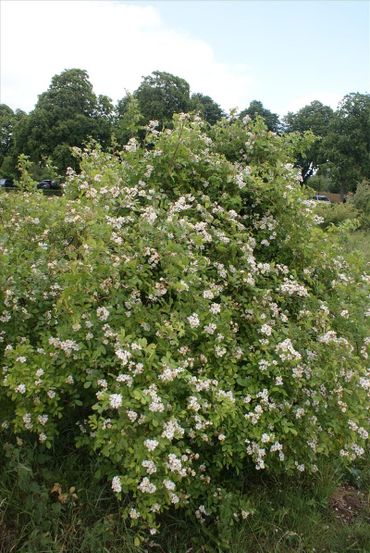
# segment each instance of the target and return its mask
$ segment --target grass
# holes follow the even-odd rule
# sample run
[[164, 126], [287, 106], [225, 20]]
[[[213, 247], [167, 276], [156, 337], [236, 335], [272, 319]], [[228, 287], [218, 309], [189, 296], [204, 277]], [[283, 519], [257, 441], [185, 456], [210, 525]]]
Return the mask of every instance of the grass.
[[[119, 515], [119, 506], [110, 489], [93, 479], [99, 461], [86, 463], [84, 457], [72, 451], [59, 453], [40, 453], [36, 447], [15, 447], [8, 444], [6, 448], [6, 457], [1, 468], [0, 491], [0, 540], [0, 553], [75, 553], [139, 552], [133, 545], [135, 534], [126, 528], [125, 522]], [[76, 500], [70, 495], [65, 503], [60, 501], [57, 493], [51, 493], [55, 483], [60, 483], [63, 492], [67, 492], [73, 484], [76, 489]], [[71, 480], [67, 482], [64, 477], [66, 473]]]
[[[257, 513], [238, 527], [228, 545], [230, 553], [356, 553], [368, 553], [370, 549], [370, 514], [368, 498], [363, 506], [363, 510], [353, 522], [347, 523], [338, 519], [329, 505], [329, 499], [339, 485], [340, 474], [324, 468], [319, 479], [314, 485], [305, 481], [294, 482], [284, 479], [279, 481], [263, 480], [257, 481], [250, 493], [252, 500], [257, 506]], [[219, 551], [216, 544], [206, 542], [203, 535], [203, 545], [193, 538], [195, 545], [193, 549], [189, 548], [190, 539], [183, 539], [190, 534], [189, 526], [182, 525], [178, 522], [170, 530], [166, 529], [161, 541], [165, 553], [175, 553]], [[182, 536], [182, 547], [177, 541], [179, 536]]]
[[370, 261], [370, 229], [366, 231], [364, 230], [355, 231], [357, 232], [347, 233], [343, 239], [343, 247], [346, 253], [359, 253], [369, 265]]
[[[1, 468], [0, 497], [0, 553], [142, 553], [146, 551], [165, 553], [208, 553], [226, 551], [232, 553], [370, 553], [370, 496], [370, 464], [365, 463], [348, 473], [343, 473], [331, 465], [323, 465], [315, 482], [303, 477], [295, 481], [284, 477], [274, 480], [262, 474], [245, 484], [257, 512], [238, 525], [223, 542], [217, 535], [217, 528], [211, 525], [204, 527], [175, 512], [165, 516], [162, 521], [162, 531], [151, 546], [135, 546], [135, 532], [127, 527], [119, 512], [119, 505], [108, 487], [93, 478], [99, 463], [99, 458], [86, 463], [81, 453], [66, 451], [62, 457], [56, 452], [42, 453], [35, 447], [17, 447], [7, 445]], [[361, 490], [361, 504], [351, 519], [341, 520], [329, 500], [344, 481], [349, 490]], [[57, 481], [65, 493], [72, 485], [76, 487], [77, 500], [71, 497], [64, 503], [58, 502], [58, 494], [50, 492]], [[64, 480], [67, 473], [70, 481]]]

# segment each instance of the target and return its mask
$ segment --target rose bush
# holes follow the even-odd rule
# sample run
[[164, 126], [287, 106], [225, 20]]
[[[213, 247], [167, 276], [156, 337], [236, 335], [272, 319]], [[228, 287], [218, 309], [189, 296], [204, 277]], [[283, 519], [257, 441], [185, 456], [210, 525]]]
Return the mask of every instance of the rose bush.
[[362, 455], [367, 437], [365, 404], [370, 384], [365, 372], [367, 354], [363, 314], [367, 280], [359, 265], [350, 265], [318, 226], [313, 208], [299, 182], [299, 172], [290, 163], [292, 152], [307, 140], [298, 136], [281, 137], [267, 131], [260, 119], [256, 123], [221, 122], [210, 139], [199, 120], [182, 114], [176, 117], [173, 130], [158, 131], [152, 121], [143, 146], [131, 139], [123, 152], [108, 155], [95, 146], [75, 153], [81, 160], [81, 174], [68, 171], [64, 197], [48, 198], [36, 192], [0, 196], [1, 237], [0, 248], [0, 301], [2, 376], [0, 392], [3, 435], [32, 436], [43, 447], [50, 447], [57, 437], [66, 435], [89, 454], [98, 452], [102, 459], [100, 476], [108, 478], [132, 524], [156, 530], [158, 514], [173, 506], [191, 511], [202, 523], [214, 516], [228, 521], [247, 516], [254, 508], [237, 486], [238, 474], [264, 470], [272, 474], [316, 472], [320, 456], [338, 456], [347, 463]]

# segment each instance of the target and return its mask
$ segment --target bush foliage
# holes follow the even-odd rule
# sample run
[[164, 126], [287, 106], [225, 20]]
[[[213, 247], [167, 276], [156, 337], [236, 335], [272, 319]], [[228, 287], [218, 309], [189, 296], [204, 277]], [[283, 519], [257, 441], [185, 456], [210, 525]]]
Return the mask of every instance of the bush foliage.
[[63, 197], [49, 198], [37, 193], [1, 194], [0, 291], [2, 378], [0, 390], [3, 440], [16, 436], [50, 448], [58, 439], [69, 440], [92, 456], [97, 452], [101, 458], [98, 478], [108, 479], [131, 523], [156, 532], [159, 512], [181, 507], [203, 522], [215, 517], [223, 528], [253, 512], [253, 505], [238, 484], [238, 474], [264, 470], [272, 474], [316, 473], [320, 457], [338, 456], [346, 463], [362, 456], [367, 435], [364, 407], [369, 384], [365, 374], [366, 347], [363, 306], [366, 282], [360, 266], [348, 264], [317, 224], [317, 218], [299, 182], [298, 171], [290, 162], [293, 152], [303, 148], [305, 139], [291, 134], [283, 138], [268, 131], [262, 122], [223, 121], [215, 126], [212, 140], [205, 134], [202, 121], [183, 114], [175, 117], [173, 130], [158, 131], [151, 121], [143, 146], [131, 139], [123, 152], [108, 154], [95, 145], [74, 154], [80, 158], [81, 174], [69, 170]]
[[345, 223], [349, 223], [354, 226], [354, 229], [360, 225], [359, 217], [360, 219], [360, 212], [350, 203], [336, 203], [330, 204], [326, 202], [317, 202], [316, 213], [322, 220], [320, 224], [323, 228], [327, 228], [332, 225], [337, 226], [343, 225]]
[[362, 227], [366, 229], [370, 228], [370, 181], [365, 179], [358, 184], [358, 185], [352, 201], [355, 208], [360, 212], [361, 216], [360, 221]]

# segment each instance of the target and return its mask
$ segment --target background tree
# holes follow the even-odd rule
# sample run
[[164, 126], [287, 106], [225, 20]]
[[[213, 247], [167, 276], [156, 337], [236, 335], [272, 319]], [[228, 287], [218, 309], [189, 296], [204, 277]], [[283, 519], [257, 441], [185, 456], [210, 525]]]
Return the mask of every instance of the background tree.
[[[79, 69], [69, 69], [53, 77], [49, 89], [41, 94], [33, 111], [29, 115], [19, 110], [14, 111], [5, 104], [0, 105], [0, 176], [15, 176], [17, 172], [17, 160], [20, 154], [28, 155], [37, 175], [42, 173], [47, 158], [62, 174], [68, 165], [77, 168], [78, 162], [71, 156], [71, 146], [82, 146], [92, 138], [105, 149], [111, 145], [112, 132], [121, 147], [133, 136], [141, 137], [143, 125], [156, 118], [160, 125], [171, 127], [173, 114], [179, 112], [198, 111], [210, 125], [219, 124], [224, 114], [221, 108], [211, 97], [198, 93], [190, 95], [190, 88], [186, 80], [166, 72], [156, 71], [144, 78], [136, 91], [132, 94], [127, 93], [114, 109], [111, 99], [104, 95], [96, 96], [86, 71]], [[354, 191], [358, 182], [365, 178], [370, 179], [370, 94], [352, 93], [344, 97], [336, 112], [319, 101], [312, 102], [295, 113], [289, 112], [284, 119], [284, 128], [276, 114], [265, 108], [261, 101], [253, 100], [248, 107], [239, 114], [241, 125], [243, 116], [248, 115], [254, 120], [260, 115], [269, 130], [279, 134], [312, 131], [319, 139], [304, 153], [296, 153], [296, 165], [301, 167], [303, 183], [316, 173], [321, 185], [324, 180], [326, 189], [343, 192]], [[230, 155], [234, 158], [239, 156], [233, 139]], [[219, 134], [223, 129], [222, 125], [216, 129]]]
[[330, 122], [327, 134], [323, 142], [323, 146], [329, 163], [329, 168], [331, 176], [341, 194], [351, 191], [355, 191], [358, 183], [363, 179], [370, 179], [370, 94], [352, 93], [344, 97]]
[[2, 103], [0, 106], [0, 172], [1, 176], [9, 176], [13, 177], [15, 174], [15, 169], [16, 161], [14, 153], [14, 136], [18, 125], [20, 124], [21, 120], [27, 117], [26, 113], [20, 110], [13, 111], [10, 107]]
[[0, 106], [0, 163], [3, 161], [4, 157], [8, 154], [12, 144], [12, 140], [14, 120], [14, 113], [12, 109], [8, 106], [2, 103]]
[[190, 94], [190, 87], [186, 80], [166, 72], [154, 71], [151, 75], [144, 77], [142, 82], [139, 87], [134, 93], [134, 97], [139, 101], [139, 107], [145, 121], [154, 120], [158, 120], [162, 125], [171, 126], [173, 113], [187, 112], [191, 109]]
[[16, 140], [16, 148], [18, 152], [28, 154], [33, 161], [40, 163], [42, 159], [50, 156], [52, 160], [57, 166], [59, 171], [64, 171], [68, 165], [76, 166], [70, 150], [71, 146], [81, 146], [90, 138], [96, 139], [104, 146], [110, 143], [111, 131], [110, 117], [113, 112], [113, 107], [109, 99], [104, 96], [96, 97], [86, 71], [79, 69], [69, 69], [53, 77], [49, 89], [40, 95], [34, 110], [30, 114], [26, 123], [19, 130]]
[[204, 95], [200, 93], [194, 93], [191, 97], [191, 111], [198, 111], [200, 114], [209, 124], [214, 125], [218, 121], [225, 115], [223, 111], [219, 105], [209, 96]]
[[305, 153], [304, 156], [298, 156], [297, 161], [297, 165], [302, 169], [302, 181], [306, 182], [320, 166], [324, 169], [327, 158], [326, 152], [322, 140], [327, 135], [330, 123], [334, 114], [332, 108], [323, 104], [319, 101], [315, 100], [302, 108], [296, 113], [290, 112], [284, 117], [285, 128], [286, 132], [299, 132], [312, 131], [318, 138]]
[[261, 101], [254, 100], [250, 102], [249, 107], [242, 111], [239, 116], [243, 118], [248, 115], [254, 120], [258, 114], [260, 116], [264, 119], [268, 129], [269, 130], [276, 133], [280, 132], [281, 128], [281, 124], [278, 115], [265, 108]]
[[111, 98], [105, 95], [99, 95], [97, 98], [97, 105], [95, 110], [94, 115], [96, 122], [96, 128], [94, 131], [94, 138], [104, 147], [110, 144], [112, 131], [115, 118], [115, 109], [113, 104]]

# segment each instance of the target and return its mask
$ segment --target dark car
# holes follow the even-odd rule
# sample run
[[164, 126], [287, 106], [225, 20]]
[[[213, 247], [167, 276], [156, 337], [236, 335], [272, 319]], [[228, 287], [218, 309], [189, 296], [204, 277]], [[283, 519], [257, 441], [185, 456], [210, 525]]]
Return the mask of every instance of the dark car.
[[313, 197], [313, 200], [325, 202], [327, 202], [331, 203], [330, 199], [326, 196], [324, 195], [320, 195], [318, 194]]
[[0, 187], [3, 188], [14, 188], [16, 187], [12, 179], [6, 178], [1, 178], [0, 181]]
[[37, 185], [37, 189], [46, 190], [60, 190], [61, 188], [60, 184], [58, 182], [48, 179], [47, 179], [40, 181]]

